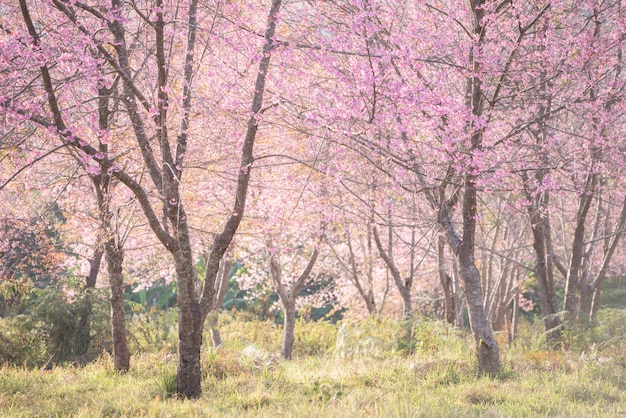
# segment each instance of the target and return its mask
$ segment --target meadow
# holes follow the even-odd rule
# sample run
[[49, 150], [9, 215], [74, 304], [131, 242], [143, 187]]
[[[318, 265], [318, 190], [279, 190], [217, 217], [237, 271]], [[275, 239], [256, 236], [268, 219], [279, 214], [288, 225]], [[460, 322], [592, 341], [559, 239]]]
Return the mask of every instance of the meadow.
[[446, 323], [424, 319], [402, 322], [378, 317], [358, 322], [344, 321], [336, 325], [325, 322], [298, 322], [294, 361], [279, 359], [281, 328], [273, 323], [256, 319], [247, 315], [226, 313], [221, 316], [221, 329], [224, 345], [215, 350], [207, 340], [203, 346], [203, 396], [198, 400], [180, 400], [175, 397], [176, 346], [175, 313], [174, 308], [166, 313], [153, 313], [135, 317], [128, 328], [133, 351], [130, 371], [124, 375], [114, 371], [111, 356], [105, 352], [85, 365], [67, 363], [37, 368], [4, 365], [0, 374], [0, 416], [13, 417], [279, 417], [436, 417], [498, 417], [502, 416], [611, 417], [626, 415], [626, 342], [624, 338], [624, 311], [620, 309], [603, 310], [600, 324], [593, 327], [571, 327], [564, 334], [565, 347], [559, 350], [546, 350], [539, 321], [521, 323], [517, 340], [508, 345], [505, 335], [500, 334], [503, 371], [495, 376], [478, 376], [471, 346], [471, 335]]

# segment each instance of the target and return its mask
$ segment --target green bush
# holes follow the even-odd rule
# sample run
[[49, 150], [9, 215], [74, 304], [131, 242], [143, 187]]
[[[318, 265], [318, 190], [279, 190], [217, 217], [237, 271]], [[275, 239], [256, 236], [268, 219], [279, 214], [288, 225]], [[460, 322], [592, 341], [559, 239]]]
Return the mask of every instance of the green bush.
[[108, 305], [99, 292], [92, 290], [82, 293], [70, 301], [60, 288], [52, 286], [44, 289], [32, 289], [31, 298], [26, 304], [24, 313], [16, 316], [2, 319], [0, 330], [0, 361], [34, 367], [71, 361], [84, 361], [85, 358], [94, 357], [110, 346], [110, 331], [108, 311]]
[[[253, 344], [269, 352], [276, 352], [280, 350], [280, 346], [282, 335], [282, 328], [276, 325], [273, 321], [267, 320], [259, 320], [254, 314], [247, 312], [221, 312], [219, 318], [219, 327], [222, 338], [225, 344], [236, 349], [240, 350], [250, 344]], [[210, 340], [210, 328], [207, 321], [204, 330], [204, 336], [206, 340]], [[207, 346], [211, 345], [211, 341], [204, 341]]]
[[398, 352], [408, 355], [417, 354], [432, 354], [444, 349], [449, 350], [451, 346], [455, 353], [463, 352], [464, 343], [459, 334], [459, 330], [444, 321], [436, 321], [425, 318], [413, 318], [402, 320], [394, 320], [389, 318], [371, 317], [359, 323], [344, 321], [337, 331], [335, 355], [344, 358], [367, 356], [378, 358], [393, 356]]
[[326, 321], [305, 321], [302, 319], [298, 319], [295, 326], [295, 340], [294, 350], [296, 354], [301, 356], [306, 355], [320, 355], [325, 354], [333, 350], [335, 346], [337, 331], [336, 325]]
[[594, 349], [602, 350], [610, 348], [626, 348], [626, 309], [614, 308], [600, 309], [594, 322], [574, 323], [566, 323], [564, 335], [565, 341], [565, 346], [577, 352], [588, 351], [593, 348]]
[[395, 355], [398, 348], [398, 338], [403, 335], [403, 328], [401, 323], [388, 318], [374, 317], [370, 317], [358, 323], [350, 321], [342, 321], [337, 331], [335, 355], [341, 358], [349, 358], [366, 356], [376, 358], [382, 358]]
[[158, 352], [162, 350], [173, 353], [176, 353], [177, 334], [178, 308], [172, 308], [164, 310], [157, 307], [153, 307], [146, 310], [141, 310], [135, 313], [127, 322], [127, 332], [130, 348], [134, 353], [145, 352]]

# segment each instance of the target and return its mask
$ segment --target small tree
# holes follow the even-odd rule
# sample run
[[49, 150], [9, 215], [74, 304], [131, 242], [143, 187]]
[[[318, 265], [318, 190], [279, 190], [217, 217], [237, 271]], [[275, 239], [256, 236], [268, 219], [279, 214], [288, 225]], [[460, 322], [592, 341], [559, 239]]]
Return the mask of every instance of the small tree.
[[281, 352], [282, 357], [286, 359], [291, 359], [295, 337], [296, 301], [299, 292], [308, 280], [317, 260], [319, 253], [318, 246], [320, 242], [319, 236], [317, 242], [306, 265], [302, 270], [297, 279], [284, 277], [283, 272], [283, 267], [280, 260], [280, 249], [276, 246], [272, 240], [268, 241], [266, 248], [268, 257], [270, 274], [274, 288], [278, 294], [284, 313], [284, 323], [283, 338]]

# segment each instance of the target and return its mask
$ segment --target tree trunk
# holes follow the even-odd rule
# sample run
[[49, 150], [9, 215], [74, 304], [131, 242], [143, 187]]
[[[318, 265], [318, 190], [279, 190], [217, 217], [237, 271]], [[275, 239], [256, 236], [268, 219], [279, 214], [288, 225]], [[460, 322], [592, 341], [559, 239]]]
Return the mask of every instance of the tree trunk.
[[103, 247], [100, 242], [96, 242], [96, 247], [92, 259], [89, 261], [90, 267], [89, 275], [87, 276], [85, 285], [83, 289], [83, 294], [82, 305], [78, 313], [79, 330], [78, 331], [75, 344], [76, 349], [74, 355], [79, 356], [83, 355], [88, 352], [91, 341], [91, 335], [90, 318], [93, 311], [92, 300], [89, 294], [90, 291], [95, 288], [97, 277], [100, 267], [101, 261], [104, 255]]
[[[533, 247], [535, 251], [536, 259], [535, 273], [537, 281], [540, 310], [543, 320], [545, 332], [548, 332], [548, 343], [555, 348], [560, 344], [561, 338], [561, 334], [557, 331], [559, 327], [560, 323], [558, 304], [554, 282], [549, 270], [549, 257], [546, 234], [549, 228], [546, 228], [546, 219], [539, 220], [538, 217], [547, 215], [539, 215], [540, 211], [538, 207], [531, 215], [530, 219], [533, 238]], [[528, 211], [533, 211], [530, 207]]]
[[438, 238], [438, 249], [437, 258], [440, 282], [444, 295], [444, 308], [446, 321], [451, 324], [455, 324], [456, 320], [456, 309], [453, 296], [454, 288], [452, 279], [445, 269], [445, 241], [444, 237], [440, 236]]
[[130, 362], [130, 354], [127, 342], [127, 338], [125, 326], [124, 293], [122, 269], [123, 257], [123, 252], [116, 244], [111, 237], [106, 244], [106, 254], [111, 294], [110, 300], [111, 308], [111, 318], [113, 342], [114, 369], [123, 372], [128, 371]]
[[201, 377], [200, 354], [202, 338], [201, 333], [182, 325], [179, 325], [178, 361], [177, 376], [177, 391], [178, 395], [184, 398], [195, 399], [200, 397], [202, 393], [201, 386]]
[[590, 311], [590, 321], [595, 321], [599, 309], [600, 299], [601, 289], [602, 291], [602, 285], [603, 281], [600, 281], [594, 290], [592, 300]]
[[459, 268], [461, 277], [465, 285], [465, 291], [469, 312], [470, 323], [476, 346], [476, 350], [480, 371], [488, 373], [494, 373], [500, 370], [499, 348], [497, 343], [493, 337], [493, 333], [486, 315], [483, 303], [483, 294], [479, 271], [475, 265], [472, 256], [466, 248], [461, 247], [459, 250]]
[[212, 311], [214, 312], [209, 313], [208, 318], [209, 325], [211, 330], [211, 335], [212, 339], [213, 347], [216, 348], [220, 347], [223, 343], [220, 332], [219, 327], [219, 322], [217, 314], [217, 311]]
[[283, 301], [284, 323], [282, 347], [281, 348], [281, 354], [284, 359], [290, 360], [292, 357], [293, 346], [295, 341], [295, 320], [296, 318], [295, 301], [292, 296], [288, 301]]
[[581, 323], [589, 322], [591, 318], [591, 311], [593, 295], [593, 290], [590, 283], [587, 275], [586, 274], [579, 284], [578, 288], [579, 296], [577, 314], [578, 312], [578, 320], [583, 322]]
[[[474, 172], [478, 169], [471, 164], [464, 171], [464, 191], [462, 203], [462, 232], [461, 236], [455, 231], [449, 210], [451, 206], [442, 196], [438, 219], [444, 233], [457, 258], [459, 265], [459, 272], [464, 285], [469, 314], [470, 324], [475, 342], [479, 371], [486, 373], [494, 373], [500, 371], [499, 347], [494, 338], [485, 310], [483, 289], [481, 283], [480, 273], [475, 263], [475, 245], [477, 210], [478, 203], [476, 183], [478, 175]], [[476, 57], [474, 47], [470, 53], [470, 60], [473, 64], [474, 75], [468, 78], [467, 93], [468, 105], [473, 117], [481, 117], [483, 112], [483, 101], [482, 80], [478, 75], [480, 71], [480, 59]], [[485, 0], [475, 0], [470, 2], [474, 19], [473, 30], [478, 46], [484, 41], [485, 31]], [[484, 128], [475, 126], [471, 121], [469, 126], [471, 150], [481, 151]]]
[[[249, 118], [242, 148], [233, 208], [229, 217], [220, 234], [215, 236], [207, 263], [207, 268], [204, 287], [199, 301], [196, 301], [195, 288], [195, 271], [187, 227], [186, 218], [181, 205], [178, 212], [171, 212], [172, 225], [182, 225], [185, 229], [177, 236], [179, 249], [173, 251], [179, 286], [178, 302], [179, 306], [179, 362], [177, 372], [177, 394], [184, 398], [198, 398], [202, 395], [200, 369], [200, 351], [204, 321], [214, 306], [215, 296], [215, 283], [219, 269], [219, 265], [241, 222], [245, 209], [248, 187], [254, 161], [253, 151], [258, 127], [258, 115], [262, 112], [262, 108], [266, 79], [269, 69], [271, 54], [275, 47], [274, 38], [279, 11], [282, 4], [281, 0], [272, 0], [268, 18], [268, 22], [264, 37], [263, 53], [259, 64]], [[195, 27], [195, 10], [190, 10], [190, 28]], [[191, 68], [193, 49], [189, 47], [188, 68]], [[174, 201], [180, 201], [180, 196], [176, 194]], [[188, 83], [192, 80], [189, 76]]]
[[[597, 313], [599, 306], [599, 300], [603, 282], [605, 278], [612, 258], [623, 234], [626, 221], [626, 198], [622, 205], [622, 209], [613, 234], [605, 243], [604, 255], [601, 266], [594, 279], [588, 285], [589, 292], [591, 292], [590, 300], [590, 305], [587, 312], [590, 320], [593, 321]], [[610, 229], [607, 228], [607, 235], [610, 235]]]
[[477, 209], [477, 198], [476, 188], [474, 184], [475, 178], [472, 174], [466, 172], [465, 189], [462, 206], [463, 218], [463, 232], [462, 239], [454, 228], [448, 203], [444, 201], [440, 206], [438, 214], [438, 221], [459, 264], [459, 274], [464, 285], [469, 314], [470, 324], [474, 338], [477, 358], [480, 371], [486, 373], [497, 373], [500, 369], [499, 347], [495, 340], [485, 311], [482, 285], [479, 271], [475, 264], [474, 257], [474, 244]]
[[568, 271], [565, 291], [564, 306], [564, 311], [568, 312], [570, 318], [574, 318], [578, 302], [578, 289], [583, 258], [585, 231], [585, 225], [587, 214], [591, 205], [592, 197], [591, 191], [594, 189], [596, 174], [590, 174], [587, 179], [587, 183], [585, 189], [585, 193], [580, 198], [579, 207], [577, 213], [576, 225], [573, 239], [571, 259], [570, 265]]
[[373, 228], [373, 234], [378, 251], [390, 272], [399, 291], [403, 302], [403, 317], [406, 318], [410, 316], [412, 311], [411, 289], [412, 285], [412, 271], [407, 280], [403, 280], [393, 258], [392, 226], [390, 222], [389, 227], [389, 236], [388, 251], [385, 250], [379, 237], [378, 232], [376, 227]]
[[211, 331], [213, 346], [216, 348], [222, 345], [221, 335], [219, 329], [219, 320], [218, 313], [222, 306], [225, 295], [232, 263], [230, 255], [226, 255], [220, 264], [219, 278], [216, 282], [217, 286], [215, 300], [212, 311], [209, 313], [208, 318]]
[[[177, 302], [179, 309], [179, 331], [177, 381], [177, 394], [184, 398], [197, 398], [201, 396], [200, 352], [202, 340], [202, 328], [205, 318], [200, 315], [199, 307], [195, 299], [195, 290], [196, 274], [193, 262], [188, 234], [179, 242], [180, 249], [174, 253], [178, 287]], [[205, 286], [213, 286], [213, 283], [208, 283], [208, 276], [205, 280]], [[211, 305], [213, 302], [213, 295], [211, 295]]]

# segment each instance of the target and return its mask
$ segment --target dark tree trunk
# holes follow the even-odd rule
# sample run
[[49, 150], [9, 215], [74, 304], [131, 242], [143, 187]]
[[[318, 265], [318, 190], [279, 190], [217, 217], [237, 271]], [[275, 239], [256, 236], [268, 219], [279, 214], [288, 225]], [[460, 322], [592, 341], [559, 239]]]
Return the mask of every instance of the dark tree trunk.
[[103, 237], [99, 236], [96, 244], [96, 249], [94, 250], [94, 254], [91, 260], [89, 260], [90, 268], [89, 273], [87, 277], [84, 289], [91, 289], [95, 288], [98, 274], [100, 269], [101, 261], [104, 255], [104, 250], [102, 245], [100, 241]]
[[578, 290], [584, 253], [585, 225], [588, 212], [591, 205], [592, 197], [591, 191], [594, 189], [596, 176], [595, 174], [590, 174], [587, 179], [587, 183], [585, 189], [585, 193], [580, 198], [573, 240], [571, 258], [567, 276], [564, 303], [564, 310], [569, 314], [569, 318], [573, 318], [576, 313], [576, 309], [578, 304]]
[[295, 300], [284, 301], [283, 309], [284, 315], [284, 321], [283, 338], [281, 350], [281, 356], [285, 359], [291, 360], [292, 356], [292, 353], [295, 340], [295, 321], [296, 317]]
[[[559, 310], [551, 263], [549, 243], [550, 226], [547, 211], [547, 201], [548, 197], [546, 193], [536, 199], [534, 207], [529, 207], [530, 224], [533, 237], [533, 247], [536, 257], [535, 274], [537, 281], [537, 285], [540, 309], [543, 320], [545, 332], [548, 332], [548, 343], [555, 348], [558, 348], [561, 340], [561, 333], [559, 332], [560, 320], [558, 314]], [[528, 178], [524, 178], [525, 184], [528, 184]], [[527, 191], [527, 196], [530, 197], [530, 192]]]
[[462, 206], [463, 210], [463, 239], [456, 245], [459, 264], [459, 273], [464, 284], [469, 313], [470, 324], [475, 342], [479, 368], [482, 372], [495, 373], [500, 370], [499, 346], [495, 340], [485, 311], [482, 285], [479, 271], [475, 264], [474, 257], [474, 245], [477, 211], [477, 196], [474, 176], [467, 172]]
[[[275, 47], [274, 38], [279, 11], [282, 4], [281, 0], [273, 0], [268, 16], [268, 23], [264, 36], [265, 41], [254, 88], [251, 110], [242, 149], [233, 209], [220, 234], [215, 237], [208, 257], [205, 281], [200, 300], [196, 302], [195, 289], [195, 271], [184, 213], [181, 206], [170, 214], [170, 220], [178, 221], [184, 228], [178, 236], [178, 249], [173, 248], [179, 287], [178, 301], [179, 307], [179, 362], [177, 372], [177, 393], [184, 398], [198, 398], [202, 395], [200, 369], [200, 349], [202, 342], [202, 333], [204, 321], [213, 308], [215, 299], [215, 285], [220, 263], [230, 244], [241, 222], [245, 208], [248, 186], [254, 160], [253, 152], [258, 126], [257, 117], [262, 110], [266, 79], [269, 68], [271, 53]], [[189, 51], [185, 71], [189, 73], [187, 86], [191, 84], [191, 69], [193, 62], [193, 48], [188, 46]], [[195, 10], [190, 10], [190, 28], [195, 27]], [[177, 161], [184, 155], [184, 147], [179, 147]], [[190, 30], [189, 45], [193, 44], [191, 36], [195, 31]], [[180, 202], [180, 196], [176, 195], [174, 200]]]
[[196, 399], [200, 397], [202, 393], [201, 384], [201, 378], [200, 355], [202, 339], [201, 332], [192, 329], [186, 335], [187, 327], [179, 325], [178, 361], [177, 376], [177, 393], [184, 398]]
[[124, 372], [129, 370], [130, 362], [130, 354], [128, 346], [125, 325], [124, 296], [123, 276], [122, 272], [123, 258], [123, 252], [111, 238], [106, 244], [106, 256], [110, 285], [111, 295], [110, 299], [111, 309], [111, 317], [113, 344], [114, 366], [116, 370]]
[[[83, 291], [82, 305], [78, 313], [79, 328], [76, 338], [76, 349], [74, 355], [79, 356], [83, 355], [88, 352], [91, 341], [91, 333], [90, 318], [93, 311], [92, 300], [89, 294], [95, 287], [101, 263], [104, 253], [103, 246], [98, 241], [92, 258], [89, 262], [90, 268]], [[101, 237], [97, 238], [100, 242]]]
[[[179, 332], [177, 382], [177, 393], [184, 398], [197, 398], [201, 395], [200, 352], [202, 340], [202, 326], [206, 317], [200, 315], [199, 307], [195, 299], [195, 290], [196, 274], [191, 252], [188, 236], [179, 243], [180, 248], [174, 255], [177, 277], [178, 288], [177, 303], [179, 307]], [[209, 281], [205, 277], [205, 286], [214, 286]], [[213, 293], [210, 298], [212, 303]]]
[[479, 271], [474, 264], [471, 255], [467, 254], [465, 250], [459, 251], [459, 260], [461, 277], [465, 284], [465, 292], [468, 306], [470, 323], [475, 342], [479, 368], [482, 372], [491, 373], [495, 373], [500, 370], [499, 347], [493, 336], [492, 330], [486, 315], [483, 303], [483, 295]]

